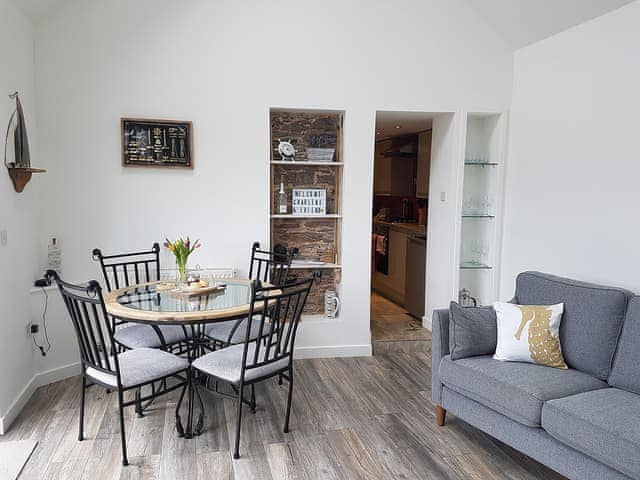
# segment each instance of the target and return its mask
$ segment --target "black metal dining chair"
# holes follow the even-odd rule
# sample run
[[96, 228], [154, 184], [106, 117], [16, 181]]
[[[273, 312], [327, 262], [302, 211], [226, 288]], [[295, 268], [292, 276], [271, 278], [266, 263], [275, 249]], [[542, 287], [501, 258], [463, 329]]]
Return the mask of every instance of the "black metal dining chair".
[[[78, 440], [82, 441], [84, 437], [85, 390], [95, 384], [118, 392], [118, 401], [123, 465], [128, 465], [123, 409], [134, 404], [138, 408], [140, 401], [149, 401], [158, 396], [183, 387], [176, 411], [177, 417], [190, 377], [190, 369], [188, 360], [159, 349], [140, 348], [119, 352], [116, 346], [114, 327], [106, 311], [101, 287], [97, 281], [93, 280], [83, 285], [76, 285], [65, 282], [53, 271], [48, 271], [47, 276], [56, 281], [74, 327], [79, 347], [82, 371], [82, 384]], [[137, 394], [135, 400], [124, 401], [124, 393], [132, 389], [139, 393], [141, 388], [159, 381], [163, 387], [159, 390], [154, 390], [150, 396], [140, 398]], [[179, 381], [170, 387], [167, 382], [172, 377]]]
[[[160, 280], [160, 264], [159, 255], [160, 247], [158, 243], [154, 243], [151, 250], [108, 255], [104, 255], [99, 248], [95, 248], [92, 253], [94, 260], [100, 263], [105, 285], [109, 291], [130, 286], [135, 284], [146, 283]], [[123, 326], [115, 329], [115, 340], [118, 345], [126, 349], [143, 348], [159, 348], [172, 351], [178, 350], [182, 351], [182, 344], [189, 338], [189, 331], [183, 326], [176, 325], [166, 326], [156, 326], [133, 323], [113, 318], [115, 327]]]
[[[249, 271], [249, 279], [268, 283], [275, 286], [284, 285], [287, 281], [292, 259], [290, 252], [286, 251], [282, 253], [261, 249], [259, 241], [252, 244]], [[215, 348], [236, 344], [243, 343], [247, 324], [246, 318], [240, 324], [236, 320], [232, 320], [211, 324], [206, 327], [205, 333], [212, 341]], [[258, 339], [259, 332], [256, 321], [249, 331], [250, 339]], [[264, 326], [264, 335], [268, 335], [269, 323]]]
[[[288, 380], [289, 385], [284, 427], [284, 432], [288, 433], [293, 389], [293, 352], [298, 325], [311, 288], [315, 279], [315, 275], [311, 278], [299, 282], [276, 287], [263, 287], [258, 279], [252, 282], [250, 310], [242, 335], [244, 342], [211, 352], [197, 359], [192, 363], [192, 367], [217, 381], [227, 382], [233, 386], [236, 393], [237, 411], [234, 458], [239, 458], [239, 452], [242, 406], [245, 402], [251, 407], [251, 411], [255, 413], [255, 384], [259, 382], [275, 376], [280, 376]], [[259, 334], [257, 340], [250, 340], [250, 333], [255, 324]], [[251, 400], [243, 398], [246, 386], [251, 386]], [[269, 333], [265, 335], [265, 326], [270, 323]], [[237, 323], [246, 322], [242, 318]]]

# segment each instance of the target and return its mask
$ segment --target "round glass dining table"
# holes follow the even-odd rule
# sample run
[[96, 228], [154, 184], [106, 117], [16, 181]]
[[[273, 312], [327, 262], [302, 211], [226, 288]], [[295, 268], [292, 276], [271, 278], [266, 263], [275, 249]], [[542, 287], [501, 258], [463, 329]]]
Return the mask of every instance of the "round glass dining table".
[[130, 321], [160, 325], [181, 325], [211, 323], [237, 318], [248, 314], [251, 295], [250, 281], [241, 279], [225, 279], [223, 284], [221, 280], [211, 284], [220, 285], [221, 289], [207, 293], [193, 292], [180, 292], [165, 282], [155, 282], [127, 287], [105, 293], [104, 299], [107, 312], [115, 317]]
[[[237, 279], [225, 279], [212, 282], [210, 291], [204, 290], [197, 292], [183, 292], [176, 290], [174, 285], [164, 282], [154, 282], [131, 286], [105, 293], [104, 297], [106, 310], [113, 317], [130, 322], [149, 324], [156, 328], [165, 325], [182, 325], [185, 330], [187, 348], [186, 353], [190, 362], [209, 351], [210, 340], [204, 334], [204, 326], [207, 324], [248, 317], [250, 308], [251, 292], [251, 284], [249, 280]], [[204, 407], [198, 388], [198, 383], [204, 379], [194, 378], [190, 373], [187, 385], [188, 416], [184, 427], [179, 413], [182, 396], [176, 408], [176, 428], [180, 436], [191, 438], [201, 433], [203, 424]], [[194, 398], [198, 398], [200, 413], [195, 421], [194, 414]]]

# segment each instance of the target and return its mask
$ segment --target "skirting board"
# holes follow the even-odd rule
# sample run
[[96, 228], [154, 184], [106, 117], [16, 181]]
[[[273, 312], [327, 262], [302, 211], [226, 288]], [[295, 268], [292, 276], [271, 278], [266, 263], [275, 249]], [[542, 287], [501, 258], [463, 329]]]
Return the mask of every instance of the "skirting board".
[[430, 331], [432, 331], [432, 321], [431, 317], [427, 316], [423, 316], [422, 319], [422, 326], [426, 329]]
[[364, 344], [362, 345], [351, 345], [329, 346], [319, 346], [297, 347], [295, 348], [294, 359], [319, 358], [346, 357], [372, 356], [372, 348], [371, 344]]
[[20, 393], [9, 408], [4, 416], [0, 417], [0, 435], [4, 435], [8, 430], [15, 419], [19, 414], [33, 394], [39, 387], [80, 374], [80, 364], [77, 362], [75, 363], [36, 374], [32, 378]]

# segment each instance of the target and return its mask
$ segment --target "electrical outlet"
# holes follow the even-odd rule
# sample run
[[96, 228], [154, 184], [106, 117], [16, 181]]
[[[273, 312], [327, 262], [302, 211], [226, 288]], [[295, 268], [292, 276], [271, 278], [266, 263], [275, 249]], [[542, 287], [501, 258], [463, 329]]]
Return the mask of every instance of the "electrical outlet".
[[29, 323], [27, 326], [27, 334], [30, 336], [39, 333], [39, 324], [33, 323]]

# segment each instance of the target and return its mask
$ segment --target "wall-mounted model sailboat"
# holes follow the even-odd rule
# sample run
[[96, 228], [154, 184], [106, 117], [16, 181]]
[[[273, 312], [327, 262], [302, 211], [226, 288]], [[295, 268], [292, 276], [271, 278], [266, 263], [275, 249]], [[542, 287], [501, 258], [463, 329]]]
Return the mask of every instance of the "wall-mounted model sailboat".
[[27, 133], [23, 110], [18, 96], [18, 92], [14, 92], [8, 96], [16, 101], [16, 107], [10, 118], [7, 128], [5, 138], [4, 161], [15, 188], [16, 192], [22, 192], [25, 186], [29, 181], [33, 173], [42, 173], [46, 170], [31, 167], [29, 146]]

